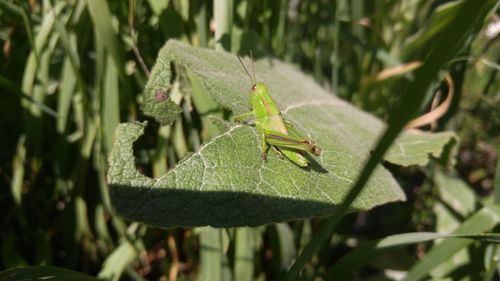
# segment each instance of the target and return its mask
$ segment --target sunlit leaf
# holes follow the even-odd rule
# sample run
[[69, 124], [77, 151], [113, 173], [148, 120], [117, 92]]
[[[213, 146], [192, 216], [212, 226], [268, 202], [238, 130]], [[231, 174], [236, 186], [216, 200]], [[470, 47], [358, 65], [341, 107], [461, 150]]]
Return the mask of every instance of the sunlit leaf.
[[[301, 168], [286, 159], [281, 159], [271, 151], [267, 162], [261, 160], [260, 137], [254, 127], [247, 125], [234, 125], [228, 130], [205, 143], [200, 150], [187, 158], [162, 177], [153, 179], [141, 175], [135, 168], [132, 146], [134, 141], [142, 134], [144, 127], [142, 123], [122, 124], [116, 132], [114, 148], [110, 160], [109, 181], [111, 185], [111, 196], [115, 209], [126, 218], [160, 226], [197, 226], [201, 225], [228, 226], [256, 225], [331, 214], [342, 200], [357, 176], [375, 140], [384, 127], [383, 122], [337, 98], [320, 87], [310, 78], [289, 65], [276, 60], [262, 59], [255, 61], [257, 80], [265, 82], [286, 119], [292, 122], [297, 129], [312, 138], [323, 149], [320, 157], [309, 156], [310, 165], [307, 169]], [[144, 93], [146, 113], [153, 116], [163, 123], [169, 123], [177, 117], [176, 110], [170, 111], [166, 103], [171, 86], [173, 65], [177, 76], [187, 69], [190, 74], [198, 78], [216, 103], [236, 113], [249, 111], [248, 94], [250, 83], [235, 55], [203, 49], [196, 49], [175, 41], [169, 41], [160, 53]], [[392, 177], [381, 165], [376, 171], [363, 192], [352, 205], [352, 210], [367, 210], [375, 206], [406, 198]]]

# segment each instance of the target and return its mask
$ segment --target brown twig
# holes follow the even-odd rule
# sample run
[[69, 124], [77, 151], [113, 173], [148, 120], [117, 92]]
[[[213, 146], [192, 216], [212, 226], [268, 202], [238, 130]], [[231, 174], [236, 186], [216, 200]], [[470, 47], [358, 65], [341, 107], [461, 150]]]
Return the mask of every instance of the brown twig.
[[[433, 124], [447, 112], [450, 106], [451, 102], [454, 92], [454, 86], [453, 81], [449, 73], [445, 73], [444, 76], [445, 81], [448, 87], [448, 93], [446, 99], [438, 106], [434, 108], [429, 112], [423, 115], [412, 120], [405, 126], [404, 130], [414, 129], [426, 125]], [[433, 101], [433, 107], [435, 104]]]
[[419, 61], [413, 61], [408, 63], [407, 63], [400, 65], [399, 65], [385, 69], [376, 74], [374, 78], [375, 81], [382, 81], [392, 77], [404, 74], [412, 71], [421, 66], [423, 64]]
[[128, 16], [130, 34], [132, 43], [131, 46], [134, 53], [138, 61], [147, 77], [149, 78], [150, 74], [150, 72], [143, 59], [137, 47], [135, 39], [134, 17], [134, 15], [133, 11], [135, 10], [135, 0], [130, 0], [129, 3], [129, 18]]
[[[441, 101], [442, 92], [438, 90], [436, 93], [436, 94], [433, 99], [431, 106], [431, 111], [434, 111], [439, 105], [440, 99]], [[431, 129], [431, 131], [434, 131], [437, 127], [437, 120], [433, 120], [430, 125]]]
[[174, 237], [170, 234], [167, 239], [167, 244], [171, 254], [172, 263], [171, 264], [169, 275], [169, 281], [176, 281], [177, 279], [178, 274], [179, 270], [179, 258], [178, 254], [177, 247]]

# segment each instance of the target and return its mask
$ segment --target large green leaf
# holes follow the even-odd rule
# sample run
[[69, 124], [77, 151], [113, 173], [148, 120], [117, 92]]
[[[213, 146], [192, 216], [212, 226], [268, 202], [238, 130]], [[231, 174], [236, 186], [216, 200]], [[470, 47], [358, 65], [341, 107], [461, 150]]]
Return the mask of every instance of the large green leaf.
[[[311, 163], [308, 169], [300, 168], [286, 159], [281, 159], [271, 152], [267, 161], [263, 162], [260, 157], [260, 139], [254, 127], [246, 125], [233, 125], [226, 131], [205, 143], [200, 150], [183, 161], [162, 177], [153, 179], [141, 175], [135, 168], [132, 146], [135, 140], [143, 133], [145, 123], [129, 123], [120, 125], [116, 131], [114, 147], [110, 159], [109, 181], [111, 197], [115, 210], [127, 218], [158, 226], [197, 226], [201, 225], [228, 226], [256, 225], [331, 214], [354, 182], [378, 135], [384, 127], [384, 123], [369, 114], [361, 111], [333, 96], [295, 68], [276, 60], [260, 59], [255, 62], [255, 70], [258, 80], [267, 84], [273, 97], [287, 119], [298, 129], [313, 138], [322, 149], [321, 157], [309, 157]], [[199, 79], [215, 102], [237, 114], [250, 110], [248, 102], [249, 81], [234, 54], [203, 49], [196, 49], [175, 41], [169, 41], [160, 53], [143, 96], [145, 112], [165, 124], [171, 123], [176, 117], [178, 110], [169, 98], [174, 65], [177, 76], [186, 71]], [[366, 210], [384, 203], [406, 199], [404, 195], [389, 172], [379, 166], [367, 186], [352, 206], [352, 210]], [[428, 140], [425, 134], [420, 138], [425, 144]]]
[[434, 134], [417, 131], [411, 131], [400, 135], [384, 157], [386, 161], [399, 165], [407, 166], [412, 165], [427, 165], [431, 158], [441, 158], [445, 155], [446, 148], [451, 148], [447, 145], [453, 146], [459, 141], [454, 132], [443, 132]]

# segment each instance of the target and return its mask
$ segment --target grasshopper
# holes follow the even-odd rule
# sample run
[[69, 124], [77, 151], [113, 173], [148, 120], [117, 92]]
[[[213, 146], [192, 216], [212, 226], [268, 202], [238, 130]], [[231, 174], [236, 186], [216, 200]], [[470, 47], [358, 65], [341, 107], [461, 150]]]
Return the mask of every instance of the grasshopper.
[[321, 155], [321, 149], [317, 146], [313, 140], [302, 136], [293, 126], [290, 122], [284, 119], [280, 110], [271, 97], [267, 87], [264, 83], [257, 82], [252, 57], [252, 69], [253, 77], [250, 73], [239, 56], [237, 57], [251, 81], [252, 84], [249, 97], [249, 101], [252, 108], [252, 111], [235, 116], [235, 122], [245, 122], [254, 120], [256, 129], [261, 136], [262, 154], [262, 161], [267, 159], [268, 144], [269, 144], [282, 159], [284, 156], [299, 166], [304, 167], [308, 166], [308, 160], [299, 152], [308, 151], [317, 156]]

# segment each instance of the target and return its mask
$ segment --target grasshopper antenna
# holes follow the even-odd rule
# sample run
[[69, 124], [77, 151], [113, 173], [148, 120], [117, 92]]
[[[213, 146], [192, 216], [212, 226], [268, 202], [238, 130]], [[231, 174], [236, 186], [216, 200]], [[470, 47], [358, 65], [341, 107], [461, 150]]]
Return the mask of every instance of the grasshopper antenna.
[[[255, 78], [252, 78], [252, 77], [249, 72], [247, 68], [245, 66], [242, 60], [238, 54], [237, 57], [242, 66], [250, 79], [253, 85], [257, 84], [256, 83]], [[253, 65], [253, 60], [252, 62], [252, 67]]]
[[254, 84], [256, 84], [256, 78], [254, 66], [253, 56], [251, 50], [250, 52], [251, 62], [252, 66], [253, 78]]

